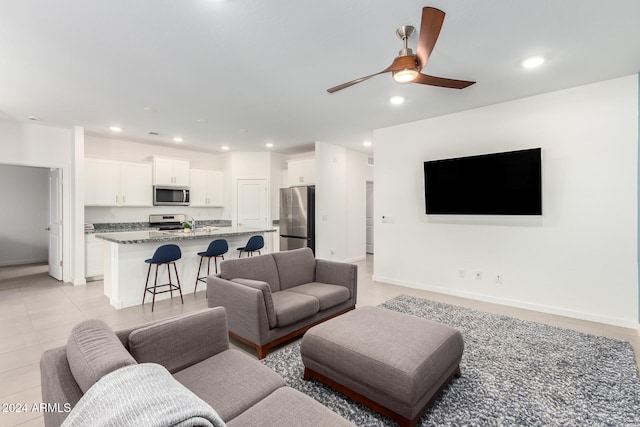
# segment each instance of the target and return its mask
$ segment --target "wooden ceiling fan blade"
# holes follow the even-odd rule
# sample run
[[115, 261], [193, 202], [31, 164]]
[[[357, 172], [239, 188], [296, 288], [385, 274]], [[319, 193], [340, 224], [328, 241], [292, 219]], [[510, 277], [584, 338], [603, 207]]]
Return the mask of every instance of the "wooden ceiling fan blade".
[[346, 88], [369, 79], [369, 78], [391, 71], [388, 69], [386, 69], [382, 71], [368, 76], [362, 77], [346, 83], [327, 89], [327, 92], [332, 93], [339, 91]]
[[431, 7], [424, 7], [422, 14], [422, 18], [419, 37], [417, 47], [417, 59], [419, 70], [422, 70], [425, 66], [436, 43], [445, 18], [445, 13], [438, 9]]
[[476, 83], [476, 82], [460, 80], [437, 77], [431, 76], [424, 74], [420, 73], [415, 80], [412, 81], [412, 83], [416, 83], [447, 88], [459, 89], [463, 89]]

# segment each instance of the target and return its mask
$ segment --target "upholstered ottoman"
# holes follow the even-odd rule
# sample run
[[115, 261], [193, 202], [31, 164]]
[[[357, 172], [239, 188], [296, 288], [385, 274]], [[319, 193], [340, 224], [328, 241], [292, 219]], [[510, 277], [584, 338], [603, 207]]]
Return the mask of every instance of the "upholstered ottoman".
[[392, 419], [402, 426], [414, 426], [423, 414], [433, 403], [452, 377], [460, 375], [459, 365], [463, 350], [462, 335], [452, 327], [413, 316], [375, 307], [362, 307], [309, 329], [301, 341], [301, 355], [305, 367], [304, 380], [314, 378]]

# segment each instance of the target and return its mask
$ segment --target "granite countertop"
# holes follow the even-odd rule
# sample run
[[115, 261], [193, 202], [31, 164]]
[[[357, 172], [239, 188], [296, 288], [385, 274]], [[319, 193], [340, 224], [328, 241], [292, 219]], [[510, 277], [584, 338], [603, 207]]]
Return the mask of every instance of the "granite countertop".
[[171, 231], [145, 230], [119, 232], [95, 233], [96, 237], [111, 242], [122, 244], [130, 244], [156, 242], [167, 242], [198, 239], [204, 238], [237, 236], [264, 233], [275, 232], [276, 228], [272, 227], [264, 228], [224, 227], [205, 227], [201, 228], [197, 228], [193, 231], [185, 232], [181, 230]]
[[[137, 231], [159, 231], [158, 226], [152, 227], [149, 222], [127, 222], [125, 223], [105, 223], [85, 224], [93, 226], [93, 229], [85, 229], [85, 234], [117, 233]], [[207, 226], [211, 226], [221, 228], [231, 226], [231, 220], [204, 220], [198, 219], [196, 223], [198, 229]]]

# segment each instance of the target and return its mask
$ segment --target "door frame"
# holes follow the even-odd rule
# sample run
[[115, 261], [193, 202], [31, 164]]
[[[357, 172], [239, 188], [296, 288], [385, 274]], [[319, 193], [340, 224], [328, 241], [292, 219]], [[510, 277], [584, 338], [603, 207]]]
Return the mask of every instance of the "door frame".
[[[64, 247], [63, 236], [64, 226], [63, 203], [64, 189], [63, 185], [64, 179], [62, 169], [58, 168], [49, 168], [48, 215], [48, 224], [47, 228], [48, 234], [48, 271], [50, 276], [57, 280], [62, 281], [63, 277], [64, 259]], [[57, 256], [52, 257], [52, 242], [51, 238], [52, 234], [57, 235], [55, 253]], [[55, 180], [56, 191], [55, 192], [55, 202], [53, 199], [52, 180]], [[54, 217], [57, 224], [52, 223], [51, 218]]]

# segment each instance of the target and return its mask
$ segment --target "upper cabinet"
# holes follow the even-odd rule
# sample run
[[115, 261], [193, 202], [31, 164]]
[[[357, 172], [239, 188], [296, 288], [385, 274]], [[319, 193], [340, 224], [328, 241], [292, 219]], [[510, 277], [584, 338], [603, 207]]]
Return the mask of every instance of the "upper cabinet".
[[195, 207], [223, 207], [223, 173], [219, 171], [212, 171], [196, 169], [191, 169], [190, 180], [190, 198], [191, 202], [190, 206]]
[[190, 186], [190, 164], [188, 160], [177, 159], [161, 157], [153, 157], [153, 185], [180, 186]]
[[300, 186], [315, 185], [316, 181], [315, 166], [315, 158], [305, 158], [303, 159], [295, 159], [287, 160], [287, 165], [288, 169], [287, 174], [289, 187], [296, 186]]
[[128, 162], [94, 158], [85, 158], [85, 206], [152, 206], [152, 166], [148, 163]]

